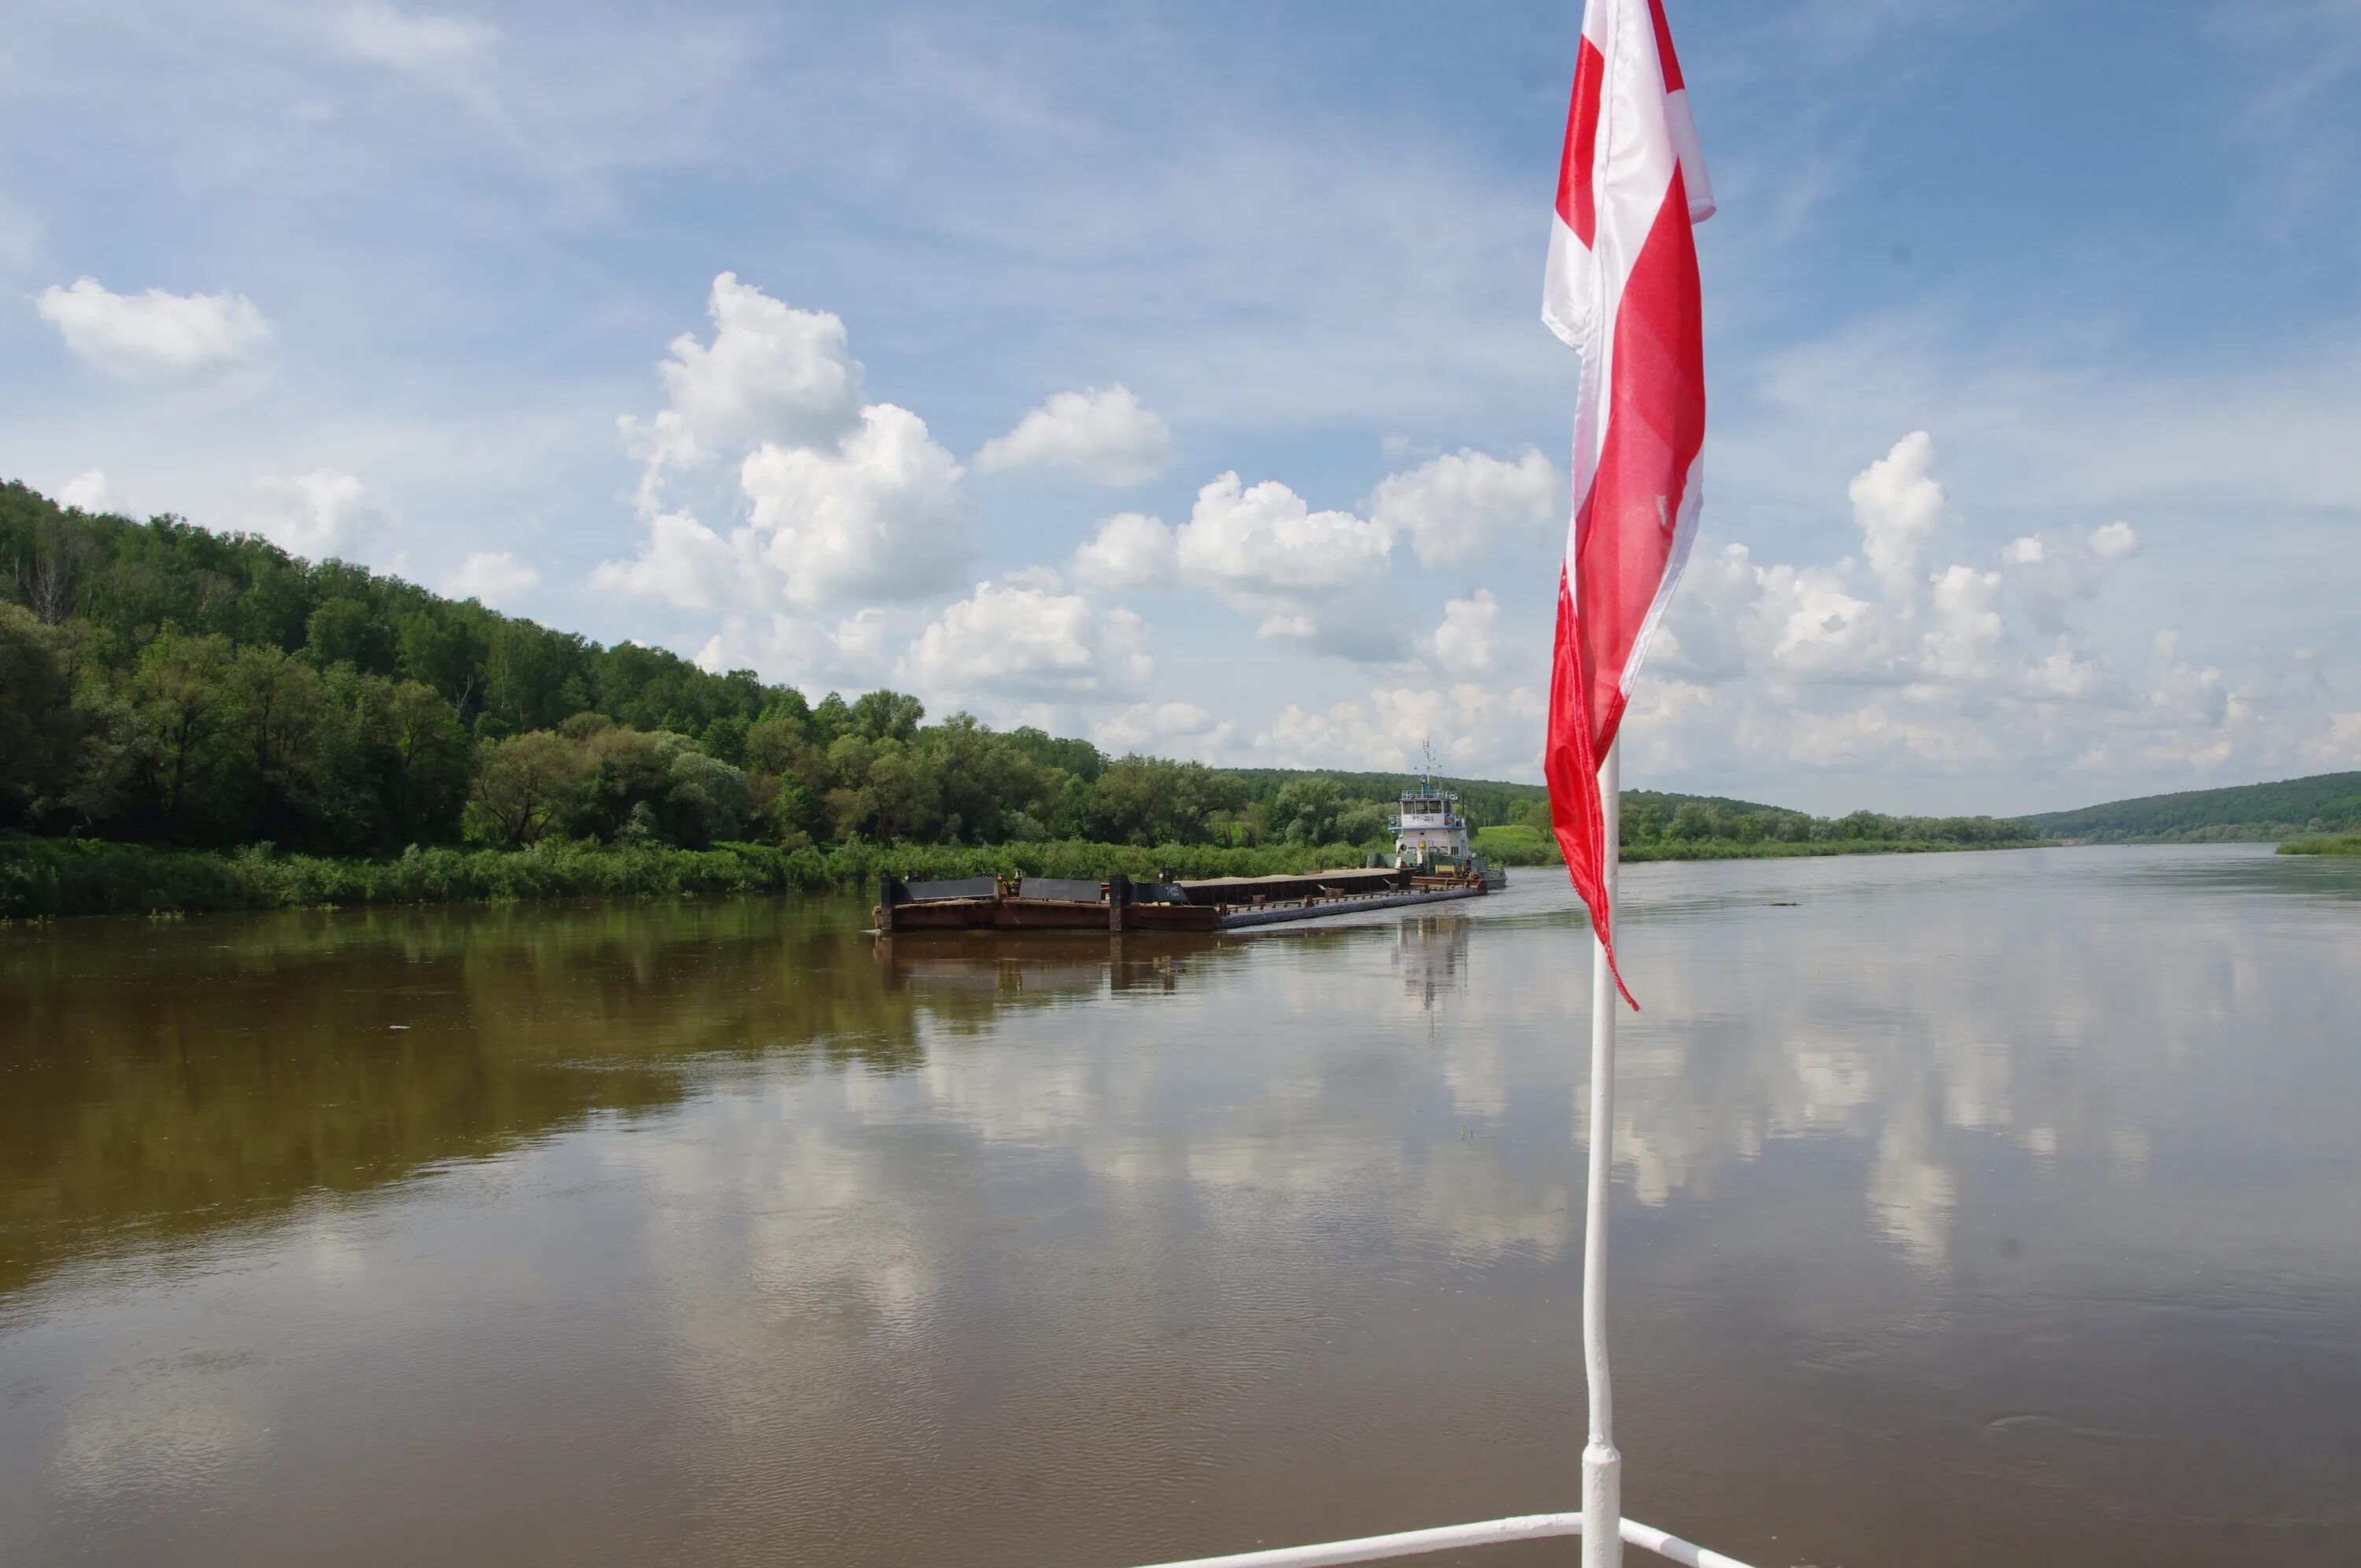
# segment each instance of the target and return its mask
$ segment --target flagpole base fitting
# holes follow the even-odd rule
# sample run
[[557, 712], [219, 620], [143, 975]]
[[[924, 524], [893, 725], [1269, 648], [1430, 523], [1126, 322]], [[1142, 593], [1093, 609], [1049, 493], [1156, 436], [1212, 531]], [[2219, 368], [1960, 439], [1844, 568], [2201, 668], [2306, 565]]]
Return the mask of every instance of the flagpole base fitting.
[[1583, 1457], [1583, 1530], [1581, 1554], [1582, 1568], [1621, 1568], [1620, 1454], [1611, 1443], [1593, 1442], [1585, 1448]]

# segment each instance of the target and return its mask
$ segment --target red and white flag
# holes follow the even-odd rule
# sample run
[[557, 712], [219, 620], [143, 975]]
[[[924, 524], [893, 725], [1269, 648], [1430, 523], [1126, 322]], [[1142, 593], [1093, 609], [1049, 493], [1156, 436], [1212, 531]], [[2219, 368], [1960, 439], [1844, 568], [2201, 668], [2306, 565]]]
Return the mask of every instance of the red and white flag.
[[1613, 742], [1638, 669], [1686, 559], [1699, 513], [1705, 413], [1699, 277], [1692, 229], [1715, 209], [1662, 0], [1587, 0], [1555, 204], [1543, 304], [1543, 320], [1583, 357], [1573, 449], [1573, 514], [1560, 587], [1545, 764], [1555, 834], [1626, 1002], [1632, 1000], [1615, 966], [1605, 875], [1605, 827], [1598, 769]]

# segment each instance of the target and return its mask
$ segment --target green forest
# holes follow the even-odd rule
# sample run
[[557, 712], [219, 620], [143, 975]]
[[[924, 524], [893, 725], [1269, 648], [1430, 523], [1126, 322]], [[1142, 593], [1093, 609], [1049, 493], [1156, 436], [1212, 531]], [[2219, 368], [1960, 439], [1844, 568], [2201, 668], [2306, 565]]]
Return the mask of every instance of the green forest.
[[2267, 841], [2293, 836], [2350, 834], [2361, 829], [2361, 773], [2347, 772], [2256, 784], [2173, 793], [2026, 817], [2029, 828], [2051, 838], [2107, 842], [2167, 841]]
[[[1023, 728], [1001, 732], [961, 712], [931, 721], [917, 697], [889, 690], [818, 699], [742, 669], [717, 675], [660, 648], [601, 644], [339, 561], [304, 562], [258, 537], [69, 510], [15, 482], [0, 491], [0, 913], [832, 885], [867, 881], [883, 866], [1115, 867], [1122, 848], [1206, 872], [1312, 869], [1381, 846], [1404, 775], [1228, 769], [1135, 755], [1110, 758], [1090, 741]], [[1650, 853], [1985, 845], [2026, 840], [2024, 826], [1983, 818], [1813, 817], [1747, 802], [1631, 793], [1623, 833], [1638, 859]], [[1540, 786], [1451, 780], [1493, 854], [1514, 864], [1555, 861]]]

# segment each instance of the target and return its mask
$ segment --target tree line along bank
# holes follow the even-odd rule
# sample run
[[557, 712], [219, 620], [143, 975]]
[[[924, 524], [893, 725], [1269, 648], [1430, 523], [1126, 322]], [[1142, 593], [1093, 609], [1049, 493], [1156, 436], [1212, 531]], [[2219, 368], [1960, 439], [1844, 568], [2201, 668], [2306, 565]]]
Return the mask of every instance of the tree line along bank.
[[[313, 857], [381, 861], [442, 846], [514, 850], [549, 843], [652, 852], [752, 844], [785, 853], [866, 844], [985, 847], [1067, 842], [1254, 850], [1278, 846], [1374, 848], [1387, 841], [1397, 774], [1315, 775], [1105, 754], [1089, 741], [1024, 728], [1000, 732], [962, 713], [928, 724], [917, 698], [888, 690], [818, 701], [744, 670], [715, 674], [667, 652], [626, 642], [609, 647], [339, 561], [304, 562], [252, 535], [218, 534], [166, 516], [146, 522], [62, 509], [19, 484], [0, 489], [0, 829], [27, 839], [112, 841], [216, 851], [259, 844]], [[1743, 804], [1634, 794], [1625, 817], [1628, 841], [1746, 844], [1902, 837], [1964, 843], [2023, 839], [2023, 827], [1983, 819], [1817, 818]], [[1494, 848], [1510, 860], [1549, 859], [1545, 800], [1538, 786], [1469, 784], [1470, 817], [1507, 837]]]

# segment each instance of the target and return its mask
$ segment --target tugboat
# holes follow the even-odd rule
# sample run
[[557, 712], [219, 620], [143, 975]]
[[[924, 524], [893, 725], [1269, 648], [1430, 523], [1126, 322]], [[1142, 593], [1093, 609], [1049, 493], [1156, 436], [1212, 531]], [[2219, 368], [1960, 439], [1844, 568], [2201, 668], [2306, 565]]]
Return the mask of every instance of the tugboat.
[[1393, 865], [1421, 878], [1474, 880], [1491, 892], [1506, 887], [1505, 869], [1491, 864], [1474, 850], [1457, 795], [1433, 784], [1431, 754], [1417, 787], [1401, 792], [1399, 813], [1390, 820], [1395, 836]]

